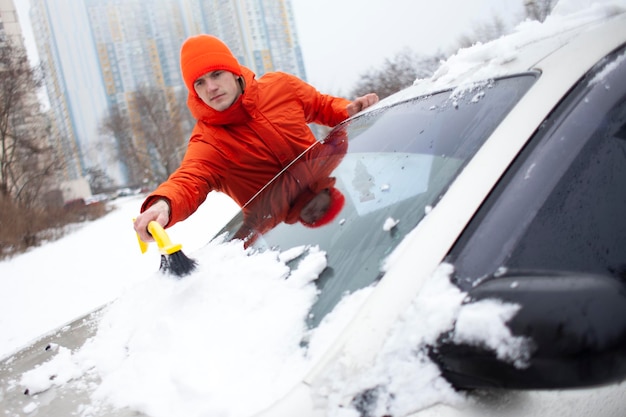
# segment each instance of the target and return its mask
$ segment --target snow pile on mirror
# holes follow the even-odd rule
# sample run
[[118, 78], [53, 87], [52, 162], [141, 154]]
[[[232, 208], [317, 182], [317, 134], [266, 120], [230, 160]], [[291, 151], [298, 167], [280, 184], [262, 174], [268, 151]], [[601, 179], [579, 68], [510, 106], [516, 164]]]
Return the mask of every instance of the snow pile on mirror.
[[428, 356], [429, 347], [435, 346], [440, 335], [454, 328], [453, 337], [455, 342], [480, 345], [495, 352], [500, 359], [523, 366], [529, 355], [529, 345], [525, 338], [513, 336], [505, 324], [518, 310], [519, 306], [489, 299], [477, 302], [463, 304], [467, 295], [451, 283], [449, 279], [453, 271], [452, 265], [442, 264], [424, 285], [417, 297], [388, 335], [380, 336], [386, 338], [384, 345], [373, 364], [355, 370], [349, 358], [340, 358], [321, 380], [313, 387], [317, 402], [325, 404], [330, 417], [355, 417], [366, 416], [377, 417], [406, 415], [437, 404], [459, 405], [466, 400], [464, 395], [456, 391], [441, 375], [439, 369]]

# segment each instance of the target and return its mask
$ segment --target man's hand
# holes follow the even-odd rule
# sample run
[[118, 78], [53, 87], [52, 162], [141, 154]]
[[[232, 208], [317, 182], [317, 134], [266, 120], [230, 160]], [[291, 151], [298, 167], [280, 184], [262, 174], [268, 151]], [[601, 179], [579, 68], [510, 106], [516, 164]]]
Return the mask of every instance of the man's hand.
[[365, 109], [370, 106], [375, 104], [379, 101], [379, 97], [374, 93], [370, 93], [363, 96], [357, 98], [345, 108], [350, 116], [351, 116]]
[[134, 224], [134, 228], [141, 240], [145, 242], [153, 242], [154, 240], [148, 232], [147, 227], [150, 221], [155, 221], [164, 227], [168, 224], [170, 215], [170, 208], [168, 202], [164, 199], [159, 199], [135, 219]]

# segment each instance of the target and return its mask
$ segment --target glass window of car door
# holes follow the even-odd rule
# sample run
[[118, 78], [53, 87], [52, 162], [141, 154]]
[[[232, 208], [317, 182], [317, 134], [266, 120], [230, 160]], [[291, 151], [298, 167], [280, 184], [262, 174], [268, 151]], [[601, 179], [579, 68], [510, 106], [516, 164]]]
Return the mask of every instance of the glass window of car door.
[[464, 234], [452, 250], [448, 260], [455, 265], [455, 281], [466, 290], [479, 279], [506, 270], [531, 270], [576, 271], [609, 275], [626, 280], [626, 51], [622, 49], [603, 60], [577, 85], [537, 133], [481, 209]]

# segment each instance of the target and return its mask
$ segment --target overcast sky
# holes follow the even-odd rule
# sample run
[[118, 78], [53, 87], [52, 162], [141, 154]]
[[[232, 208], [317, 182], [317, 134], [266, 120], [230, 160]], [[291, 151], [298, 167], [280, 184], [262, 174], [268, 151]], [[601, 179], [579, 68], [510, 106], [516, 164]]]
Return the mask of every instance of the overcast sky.
[[[362, 73], [381, 66], [386, 58], [392, 58], [399, 52], [406, 48], [425, 54], [449, 50], [456, 42], [460, 35], [470, 33], [473, 27], [491, 20], [496, 14], [510, 23], [521, 15], [523, 0], [302, 0], [291, 0], [296, 20], [297, 30], [304, 57], [308, 81], [323, 92], [334, 94], [346, 94], [354, 85]], [[28, 20], [28, 0], [14, 0], [21, 22]], [[28, 49], [34, 48], [32, 34], [26, 31], [24, 35]]]
[[471, 33], [471, 28], [481, 23], [491, 21], [496, 14], [509, 23], [521, 17], [523, 0], [313, 0], [292, 0], [297, 29], [304, 57], [308, 81], [324, 92], [336, 94], [348, 92], [361, 75], [370, 69], [380, 67], [386, 58], [392, 58], [405, 47], [424, 54], [434, 53], [439, 50], [446, 51], [457, 41], [460, 35]]

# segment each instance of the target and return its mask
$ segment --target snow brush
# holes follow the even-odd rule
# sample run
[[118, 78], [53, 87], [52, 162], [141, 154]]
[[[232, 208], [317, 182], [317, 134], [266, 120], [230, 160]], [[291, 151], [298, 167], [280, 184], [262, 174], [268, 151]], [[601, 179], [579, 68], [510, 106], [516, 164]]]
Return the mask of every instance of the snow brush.
[[[155, 240], [161, 254], [161, 257], [159, 270], [164, 273], [169, 273], [180, 278], [189, 274], [196, 269], [197, 263], [195, 260], [188, 257], [183, 253], [181, 244], [173, 244], [165, 231], [161, 225], [155, 221], [151, 221], [147, 227], [149, 232]], [[148, 243], [144, 242], [137, 236], [140, 248], [142, 253], [146, 252], [148, 247]]]

